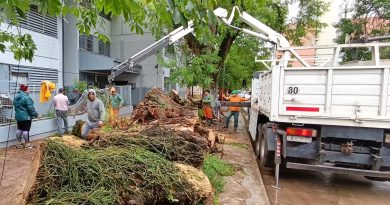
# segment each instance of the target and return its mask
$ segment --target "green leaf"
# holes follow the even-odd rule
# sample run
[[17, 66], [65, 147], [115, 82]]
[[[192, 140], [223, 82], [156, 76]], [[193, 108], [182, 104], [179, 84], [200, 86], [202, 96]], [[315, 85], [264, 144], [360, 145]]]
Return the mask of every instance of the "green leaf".
[[176, 11], [176, 9], [174, 8], [176, 8], [174, 0], [167, 0], [169, 8], [171, 11]]
[[188, 20], [181, 12], [180, 14], [180, 21], [181, 25], [185, 26], [183, 27], [188, 27]]
[[195, 6], [194, 5], [191, 1], [188, 1], [186, 7], [185, 7], [188, 12], [192, 12]]
[[175, 10], [174, 13], [174, 19], [173, 19], [175, 24], [180, 24], [181, 22], [182, 17], [181, 13], [177, 10]]
[[0, 43], [0, 51], [4, 53], [5, 51], [6, 46], [4, 44]]
[[15, 9], [19, 16], [20, 17], [24, 19], [26, 19], [26, 15], [25, 14], [19, 7], [15, 7]]

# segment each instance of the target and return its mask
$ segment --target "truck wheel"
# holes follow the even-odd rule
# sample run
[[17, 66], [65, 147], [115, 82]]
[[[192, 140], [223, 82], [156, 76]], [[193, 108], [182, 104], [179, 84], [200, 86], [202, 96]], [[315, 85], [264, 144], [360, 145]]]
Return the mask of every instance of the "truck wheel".
[[260, 141], [262, 130], [262, 124], [259, 124], [258, 126], [256, 138], [254, 142], [254, 149], [256, 158], [259, 158], [260, 156]]
[[267, 131], [266, 133], [267, 127], [265, 123], [262, 127], [262, 130], [261, 135], [258, 139], [256, 144], [258, 144], [255, 146], [259, 146], [259, 153], [260, 163], [262, 167], [274, 167], [274, 152], [272, 151], [268, 151], [267, 136]]

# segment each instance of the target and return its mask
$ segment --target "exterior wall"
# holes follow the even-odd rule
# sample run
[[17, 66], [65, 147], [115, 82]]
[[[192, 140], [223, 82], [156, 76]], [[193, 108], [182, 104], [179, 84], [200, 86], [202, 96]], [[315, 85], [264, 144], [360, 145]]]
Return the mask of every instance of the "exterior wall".
[[0, 64], [0, 93], [5, 92], [3, 93], [8, 93], [9, 91], [9, 82], [10, 78], [9, 71], [9, 66], [5, 64]]
[[[326, 0], [324, 1], [330, 3], [329, 10], [320, 18], [321, 22], [326, 23], [327, 25], [319, 34], [316, 40], [317, 40], [316, 45], [330, 45], [335, 44], [335, 39], [337, 35], [337, 31], [335, 27], [333, 25], [337, 23], [338, 23], [342, 13], [342, 9], [343, 1], [330, 0]], [[316, 50], [316, 58], [318, 58], [319, 63], [325, 59], [332, 58], [333, 53], [333, 49], [318, 49], [320, 50]]]
[[[123, 19], [117, 18], [113, 18], [111, 22], [111, 51], [112, 57], [120, 59], [122, 61], [126, 60], [133, 55], [155, 42], [155, 40], [150, 31], [145, 30], [144, 35], [139, 35], [131, 32], [129, 27], [124, 23]], [[136, 88], [151, 88], [155, 86], [161, 88], [163, 87], [163, 72], [161, 68], [156, 69], [157, 61], [157, 57], [154, 55], [149, 57], [139, 64], [143, 67], [142, 68], [139, 74], [135, 78], [130, 78], [126, 79], [122, 76], [118, 77], [118, 80], [127, 80], [131, 83], [136, 83]]]
[[110, 70], [114, 65], [116, 65], [113, 59], [109, 57], [102, 55], [82, 50], [78, 50], [79, 56], [79, 70], [81, 71], [85, 70], [104, 71]]
[[[117, 36], [112, 36], [112, 53], [114, 57], [118, 58], [122, 61], [126, 60], [130, 57], [143, 49], [153, 43], [154, 43], [154, 39], [152, 37], [150, 33], [145, 33], [143, 37], [135, 34], [129, 34]], [[161, 68], [157, 69], [154, 67], [158, 64], [156, 56], [151, 56], [142, 62], [140, 64], [142, 67], [136, 81], [137, 87], [152, 87], [156, 86], [162, 88], [161, 78], [162, 80], [162, 72]]]
[[78, 53], [79, 47], [79, 37], [78, 30], [75, 26], [76, 22], [75, 18], [71, 16], [65, 18], [67, 22], [68, 23], [64, 22], [64, 85], [67, 86], [72, 86], [76, 80], [80, 79], [79, 78], [79, 57]]
[[[79, 48], [79, 32], [76, 26], [76, 20], [72, 15], [66, 18], [67, 22], [64, 26], [64, 72], [65, 86], [73, 86], [76, 79], [77, 80], [82, 80], [99, 87], [104, 87], [104, 84], [108, 84], [107, 78], [110, 68], [119, 63], [111, 57], [99, 54], [99, 41], [97, 37], [93, 37], [93, 52], [86, 51]], [[91, 29], [90, 33], [100, 32], [106, 35], [110, 38], [111, 30], [111, 21], [99, 16], [99, 21], [103, 22], [99, 26], [97, 29]]]
[[[56, 133], [57, 131], [57, 126], [55, 118], [33, 121], [30, 133], [30, 140], [32, 141], [45, 138]], [[4, 126], [0, 126], [0, 148], [7, 146], [8, 130], [10, 134], [8, 141], [8, 146], [15, 145], [17, 142], [15, 134], [16, 130], [16, 124], [13, 124], [9, 127], [8, 125]], [[84, 114], [82, 115], [78, 115], [74, 117], [68, 117], [68, 121], [70, 128], [75, 125], [75, 122], [80, 119], [86, 121], [88, 115]], [[131, 113], [134, 107], [131, 106], [127, 106], [120, 109], [120, 115], [127, 115]]]
[[[61, 59], [60, 44], [63, 43], [59, 39], [39, 33], [34, 32], [26, 29], [21, 28], [21, 34], [30, 33], [37, 47], [34, 57], [32, 62], [22, 60], [20, 63], [21, 66], [26, 66], [46, 68], [50, 68], [57, 69], [62, 72]], [[8, 48], [5, 52], [0, 55], [0, 63], [18, 65], [19, 62], [13, 58], [13, 54]], [[17, 33], [16, 27], [8, 28], [8, 24], [2, 23], [0, 26], [0, 30], [7, 30], [8, 32]]]
[[[22, 60], [20, 63], [14, 59], [13, 54], [10, 50], [6, 50], [5, 53], [0, 53], [0, 93], [7, 93], [11, 94], [11, 100], [14, 96], [15, 87], [10, 87], [11, 76], [10, 69], [17, 67], [24, 71], [22, 72], [27, 72], [30, 79], [33, 74], [38, 72], [37, 70], [53, 69], [58, 71], [58, 77], [54, 78], [59, 82], [55, 85], [58, 87], [62, 87], [63, 83], [62, 72], [62, 29], [58, 29], [58, 33], [57, 38], [46, 35], [21, 28], [21, 34], [28, 33], [32, 36], [37, 48], [32, 62]], [[33, 88], [32, 86], [30, 95], [34, 101], [34, 105], [38, 113], [43, 114], [47, 114], [50, 108], [51, 102], [45, 103], [39, 103], [39, 87]], [[6, 30], [10, 32], [17, 33], [17, 29], [14, 27], [7, 28], [9, 26], [4, 23], [0, 25], [0, 30]], [[44, 73], [38, 78], [34, 78], [34, 82], [29, 82], [30, 84], [39, 85], [38, 79], [45, 80]], [[61, 28], [62, 24], [61, 20], [58, 17], [57, 28]], [[8, 112], [6, 117], [13, 118]]]

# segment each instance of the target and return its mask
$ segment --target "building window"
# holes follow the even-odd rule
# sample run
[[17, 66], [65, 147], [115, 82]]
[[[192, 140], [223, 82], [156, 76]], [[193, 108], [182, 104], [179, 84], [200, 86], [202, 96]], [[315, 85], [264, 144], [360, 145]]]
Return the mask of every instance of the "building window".
[[110, 43], [108, 42], [104, 43], [103, 41], [99, 40], [99, 54], [105, 55], [106, 56], [110, 56]]
[[81, 34], [79, 37], [79, 48], [85, 50], [92, 52], [93, 50], [93, 37], [92, 35], [86, 36], [85, 34]]

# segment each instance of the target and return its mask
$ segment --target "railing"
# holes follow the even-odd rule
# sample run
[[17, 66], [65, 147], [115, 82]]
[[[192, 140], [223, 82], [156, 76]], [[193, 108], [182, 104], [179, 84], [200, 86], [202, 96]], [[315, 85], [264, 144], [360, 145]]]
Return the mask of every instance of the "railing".
[[96, 70], [94, 71], [101, 70], [99, 71], [106, 70], [104, 71], [110, 70], [110, 69], [118, 64], [115, 59], [102, 55], [93, 53], [87, 51], [79, 50], [79, 69], [82, 70]]
[[[271, 59], [263, 60], [260, 55], [256, 57], [255, 62], [259, 62], [263, 64], [266, 68], [271, 69], [272, 65], [285, 65], [289, 67], [311, 68], [326, 67], [332, 67], [339, 66], [342, 60], [342, 55], [345, 49], [367, 48], [371, 54], [372, 58], [371, 65], [359, 66], [362, 68], [381, 67], [384, 61], [382, 61], [381, 56], [380, 49], [386, 48], [390, 47], [390, 43], [386, 42], [387, 43], [372, 43], [350, 44], [340, 44], [317, 46], [308, 46], [296, 47], [280, 48], [276, 51], [275, 58]], [[315, 51], [313, 55], [309, 56], [300, 54], [300, 51], [304, 51], [311, 50]], [[298, 63], [300, 66], [289, 66], [293, 63]], [[349, 63], [344, 63], [346, 64], [342, 66], [348, 66]], [[388, 65], [387, 63], [384, 64]]]
[[0, 93], [0, 125], [3, 124], [8, 123], [12, 121], [12, 117], [11, 115], [13, 107], [12, 101], [11, 97], [9, 93]]
[[[83, 92], [81, 96], [78, 100], [74, 105], [69, 106], [69, 109], [68, 114], [71, 115], [78, 115], [83, 113], [86, 109], [88, 97], [88, 93], [87, 90]], [[131, 105], [131, 86], [115, 86], [117, 93], [117, 94], [121, 95], [124, 100], [124, 105]], [[97, 94], [97, 97], [101, 100], [102, 100], [106, 107], [107, 107], [110, 102], [109, 97], [110, 95], [108, 87], [107, 89], [102, 89], [96, 90]]]

